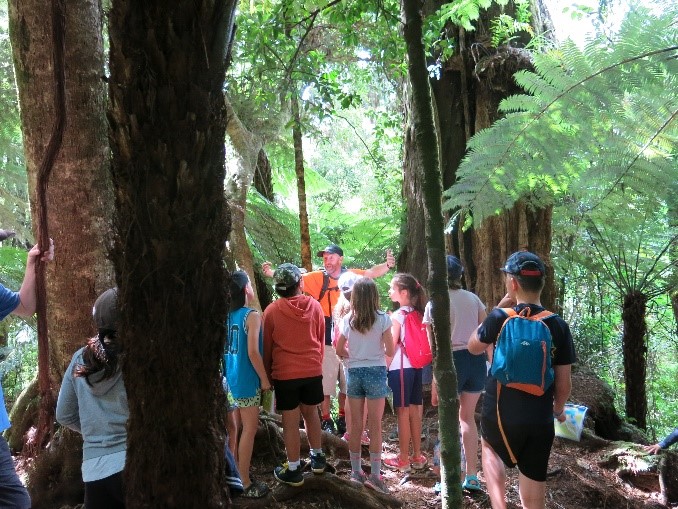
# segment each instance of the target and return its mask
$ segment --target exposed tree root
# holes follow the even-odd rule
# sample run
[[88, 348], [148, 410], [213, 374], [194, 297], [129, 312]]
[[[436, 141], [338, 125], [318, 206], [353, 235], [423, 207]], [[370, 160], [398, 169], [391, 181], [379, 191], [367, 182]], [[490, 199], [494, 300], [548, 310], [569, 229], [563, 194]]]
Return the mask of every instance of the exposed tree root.
[[273, 502], [284, 502], [300, 496], [305, 496], [314, 491], [320, 493], [326, 498], [333, 498], [341, 503], [341, 507], [359, 507], [363, 509], [381, 509], [387, 507], [397, 508], [402, 507], [402, 502], [390, 495], [380, 493], [350, 482], [335, 475], [327, 473], [323, 475], [304, 474], [304, 484], [300, 487], [292, 487], [285, 485], [278, 485], [265, 497], [258, 499], [249, 499], [237, 498], [233, 500], [233, 507], [253, 509], [267, 507]]

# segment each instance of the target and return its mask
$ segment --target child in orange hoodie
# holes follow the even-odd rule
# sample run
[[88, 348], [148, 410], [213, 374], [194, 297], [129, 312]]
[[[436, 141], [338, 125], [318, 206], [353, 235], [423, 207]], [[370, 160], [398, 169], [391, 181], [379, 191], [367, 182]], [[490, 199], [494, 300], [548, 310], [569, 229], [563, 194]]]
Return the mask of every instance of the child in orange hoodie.
[[301, 472], [299, 418], [303, 416], [310, 447], [311, 470], [316, 474], [322, 474], [326, 467], [326, 459], [321, 447], [321, 428], [317, 407], [324, 399], [322, 383], [322, 362], [324, 350], [325, 324], [322, 308], [316, 300], [303, 294], [303, 282], [300, 269], [293, 264], [285, 263], [277, 268], [274, 274], [274, 288], [281, 298], [269, 305], [263, 313], [264, 351], [264, 365], [269, 379], [273, 382], [276, 398], [276, 409], [282, 413], [283, 435], [288, 462], [274, 469], [274, 476], [280, 482], [294, 486], [301, 486], [304, 480]]

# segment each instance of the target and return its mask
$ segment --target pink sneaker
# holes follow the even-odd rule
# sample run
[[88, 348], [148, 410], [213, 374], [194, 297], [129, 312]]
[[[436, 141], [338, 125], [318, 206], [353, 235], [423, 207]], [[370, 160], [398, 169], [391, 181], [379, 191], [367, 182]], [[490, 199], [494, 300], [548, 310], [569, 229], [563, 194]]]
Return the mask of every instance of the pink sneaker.
[[401, 461], [400, 456], [393, 456], [383, 460], [383, 464], [388, 467], [392, 469], [397, 470], [401, 472], [410, 472], [411, 470], [409, 461]]
[[361, 445], [365, 446], [369, 446], [370, 444], [370, 440], [369, 435], [367, 431], [363, 431], [362, 435], [361, 436]]
[[343, 441], [348, 442], [349, 440], [349, 432], [345, 432], [341, 438]]
[[416, 470], [422, 470], [426, 467], [427, 463], [427, 459], [425, 455], [424, 456], [423, 454], [418, 457], [410, 457], [410, 459], [411, 467]]

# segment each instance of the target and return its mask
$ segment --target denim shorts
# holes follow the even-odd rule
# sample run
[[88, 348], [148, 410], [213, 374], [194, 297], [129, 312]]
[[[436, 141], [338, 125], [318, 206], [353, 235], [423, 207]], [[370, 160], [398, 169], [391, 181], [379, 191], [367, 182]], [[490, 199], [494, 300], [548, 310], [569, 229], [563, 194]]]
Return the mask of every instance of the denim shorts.
[[385, 366], [372, 366], [368, 367], [347, 368], [347, 397], [373, 399], [385, 398], [389, 392], [387, 381], [387, 372]]

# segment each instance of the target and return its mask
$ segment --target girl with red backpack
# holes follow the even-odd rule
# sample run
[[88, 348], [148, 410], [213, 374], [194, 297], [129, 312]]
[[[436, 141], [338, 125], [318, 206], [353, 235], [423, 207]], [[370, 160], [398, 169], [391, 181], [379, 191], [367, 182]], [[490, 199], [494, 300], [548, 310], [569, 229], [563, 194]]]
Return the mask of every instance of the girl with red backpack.
[[[400, 308], [391, 315], [392, 324], [391, 331], [396, 351], [389, 365], [388, 382], [393, 394], [393, 403], [397, 413], [399, 450], [399, 455], [383, 460], [387, 467], [407, 473], [413, 468], [419, 470], [426, 468], [427, 458], [421, 451], [422, 409], [423, 402], [422, 381], [422, 366], [431, 362], [430, 349], [425, 351], [428, 344], [425, 327], [422, 323], [423, 312], [427, 301], [426, 291], [412, 275], [404, 273], [397, 273], [390, 283], [389, 296], [393, 302], [398, 303]], [[409, 455], [411, 444], [412, 456]]]

